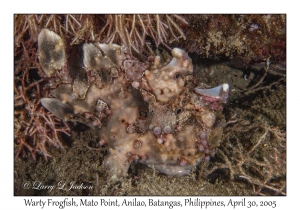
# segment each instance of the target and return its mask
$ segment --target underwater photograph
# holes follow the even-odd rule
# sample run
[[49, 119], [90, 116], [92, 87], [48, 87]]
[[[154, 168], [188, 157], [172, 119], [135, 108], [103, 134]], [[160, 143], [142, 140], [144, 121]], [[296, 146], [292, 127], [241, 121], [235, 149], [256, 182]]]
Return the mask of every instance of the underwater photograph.
[[283, 196], [287, 194], [286, 179], [286, 14], [14, 14], [14, 91], [14, 155], [14, 196], [211, 196]]

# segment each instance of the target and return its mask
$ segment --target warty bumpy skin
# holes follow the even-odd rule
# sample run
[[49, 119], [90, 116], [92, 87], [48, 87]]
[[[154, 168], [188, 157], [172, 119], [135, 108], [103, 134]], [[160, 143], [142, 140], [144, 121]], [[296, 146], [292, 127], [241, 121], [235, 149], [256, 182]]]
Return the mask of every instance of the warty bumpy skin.
[[[84, 123], [99, 132], [101, 145], [107, 145], [109, 149], [109, 154], [103, 162], [107, 168], [110, 179], [115, 180], [126, 175], [131, 162], [138, 162], [154, 168], [162, 173], [170, 176], [177, 175], [189, 175], [192, 168], [202, 161], [209, 161], [210, 157], [214, 155], [221, 142], [223, 130], [226, 123], [222, 114], [223, 106], [228, 96], [229, 86], [224, 84], [211, 89], [202, 89], [193, 84], [193, 68], [192, 61], [184, 50], [176, 48], [172, 50], [172, 58], [163, 60], [162, 56], [157, 56], [150, 62], [140, 62], [127, 52], [125, 47], [96, 43], [83, 44], [80, 48], [82, 59], [72, 59], [72, 54], [67, 58], [65, 52], [65, 45], [60, 37], [47, 29], [43, 29], [38, 38], [39, 62], [46, 76], [56, 78], [57, 84], [52, 86], [51, 97], [40, 99], [43, 106], [56, 116], [64, 120]], [[72, 65], [67, 64], [72, 61]]]

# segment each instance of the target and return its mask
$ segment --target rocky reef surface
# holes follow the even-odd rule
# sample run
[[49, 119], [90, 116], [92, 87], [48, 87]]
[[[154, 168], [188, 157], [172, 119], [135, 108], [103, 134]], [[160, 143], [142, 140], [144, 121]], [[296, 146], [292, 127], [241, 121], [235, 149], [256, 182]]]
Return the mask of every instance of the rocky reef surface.
[[[191, 60], [185, 51], [178, 48], [172, 49], [172, 57], [165, 60], [159, 56], [148, 58], [149, 62], [142, 63], [127, 53], [126, 48], [116, 45], [110, 45], [98, 43], [87, 43], [81, 46], [82, 57], [76, 60], [71, 56], [67, 58], [63, 42], [59, 35], [45, 28], [38, 36], [38, 51], [40, 64], [46, 75], [58, 78], [50, 93], [50, 97], [41, 99], [42, 105], [56, 116], [65, 121], [81, 122], [98, 131], [101, 145], [107, 145], [110, 153], [104, 161], [111, 179], [117, 179], [121, 176], [125, 176], [132, 161], [143, 163], [151, 168], [152, 164], [158, 171], [168, 175], [186, 175], [190, 174], [191, 169], [202, 161], [208, 161], [220, 144], [224, 126], [226, 122], [222, 114], [223, 106], [228, 96], [229, 88], [228, 84], [223, 84], [217, 87], [203, 90], [204, 84], [200, 86], [193, 83], [193, 66]], [[68, 65], [71, 61], [73, 66]]]

